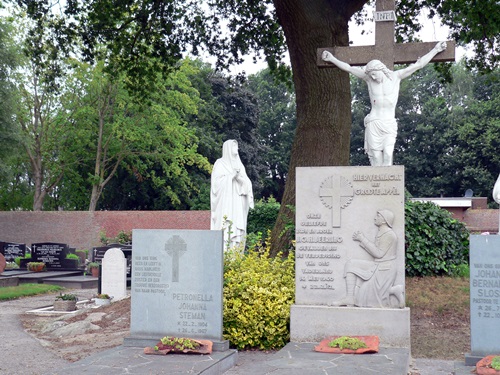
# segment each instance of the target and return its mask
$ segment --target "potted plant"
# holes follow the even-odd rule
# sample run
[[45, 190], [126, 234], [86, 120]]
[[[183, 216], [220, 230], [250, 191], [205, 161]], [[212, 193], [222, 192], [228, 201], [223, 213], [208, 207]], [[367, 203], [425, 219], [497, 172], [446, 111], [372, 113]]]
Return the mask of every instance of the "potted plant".
[[476, 373], [479, 375], [500, 375], [500, 355], [489, 355], [480, 360], [476, 365]]
[[94, 301], [97, 306], [108, 305], [112, 302], [111, 301], [112, 297], [111, 297], [107, 294], [97, 294], [94, 299]]
[[98, 277], [99, 275], [99, 271], [100, 263], [96, 262], [90, 262], [87, 267], [89, 273], [94, 277]]
[[78, 299], [76, 295], [72, 294], [61, 294], [57, 296], [56, 297], [53, 306], [54, 311], [75, 311], [76, 309], [76, 304]]
[[30, 262], [28, 263], [27, 264], [27, 269], [30, 271], [35, 272], [39, 272], [46, 271], [46, 266], [44, 262]]

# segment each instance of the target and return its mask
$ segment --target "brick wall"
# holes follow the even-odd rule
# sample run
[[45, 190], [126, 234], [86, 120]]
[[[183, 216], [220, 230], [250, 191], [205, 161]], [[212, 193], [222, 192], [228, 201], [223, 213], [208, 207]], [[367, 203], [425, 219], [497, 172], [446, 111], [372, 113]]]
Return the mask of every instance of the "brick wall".
[[489, 232], [493, 234], [497, 233], [499, 228], [499, 209], [468, 209], [464, 214], [464, 221], [468, 229], [472, 232]]
[[210, 211], [97, 211], [93, 212], [83, 211], [58, 211], [24, 212], [0, 211], [0, 241], [9, 242], [24, 243], [30, 247], [32, 243], [41, 242], [56, 242], [65, 243], [72, 247], [80, 249], [88, 249], [100, 245], [99, 232], [104, 231], [108, 237], [114, 237], [121, 231], [132, 231], [132, 229], [187, 229], [206, 230], [210, 229]]

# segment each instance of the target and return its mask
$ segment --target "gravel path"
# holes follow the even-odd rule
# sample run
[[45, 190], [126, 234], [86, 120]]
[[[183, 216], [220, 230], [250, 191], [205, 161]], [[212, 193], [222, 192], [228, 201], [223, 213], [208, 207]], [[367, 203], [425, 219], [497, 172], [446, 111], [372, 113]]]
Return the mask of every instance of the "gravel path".
[[[41, 375], [66, 366], [70, 363], [52, 353], [48, 350], [37, 340], [24, 331], [20, 321], [19, 316], [27, 311], [38, 308], [52, 305], [55, 294], [47, 294], [38, 296], [29, 297], [8, 301], [0, 301], [0, 351], [2, 354], [0, 357], [0, 374], [11, 375]], [[86, 290], [77, 290], [67, 291], [64, 293], [73, 293], [86, 298], [96, 292], [95, 289]]]

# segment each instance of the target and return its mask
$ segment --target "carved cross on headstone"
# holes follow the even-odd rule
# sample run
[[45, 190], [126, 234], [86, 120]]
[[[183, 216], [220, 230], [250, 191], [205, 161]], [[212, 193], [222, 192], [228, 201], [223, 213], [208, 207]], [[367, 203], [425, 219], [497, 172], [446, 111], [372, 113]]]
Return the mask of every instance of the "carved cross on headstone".
[[[362, 66], [375, 59], [382, 61], [389, 69], [393, 70], [394, 64], [404, 64], [413, 63], [428, 52], [435, 46], [436, 42], [402, 43], [395, 43], [395, 0], [376, 0], [376, 10], [374, 15], [375, 23], [375, 45], [369, 46], [336, 47], [320, 48], [317, 51], [317, 65], [320, 67], [335, 67], [330, 63], [323, 61], [321, 57], [324, 50], [331, 52], [336, 58], [347, 63], [352, 66]], [[448, 46], [446, 50], [435, 56], [431, 61], [436, 62], [455, 61], [455, 43], [452, 41], [447, 41]]]
[[179, 282], [179, 260], [181, 255], [187, 250], [187, 246], [185, 241], [178, 235], [174, 235], [173, 237], [169, 239], [165, 245], [165, 249], [168, 254], [172, 257], [172, 282]]
[[329, 178], [323, 182], [320, 188], [319, 195], [325, 206], [331, 209], [332, 217], [332, 227], [335, 228], [341, 227], [341, 209], [350, 204], [353, 198], [354, 192], [352, 185], [342, 177], [336, 175]]

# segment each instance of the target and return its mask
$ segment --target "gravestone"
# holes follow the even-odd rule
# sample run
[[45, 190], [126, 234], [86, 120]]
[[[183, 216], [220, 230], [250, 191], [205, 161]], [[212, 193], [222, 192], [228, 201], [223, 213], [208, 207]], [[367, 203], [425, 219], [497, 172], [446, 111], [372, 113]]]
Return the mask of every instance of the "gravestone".
[[46, 243], [34, 243], [31, 247], [31, 259], [24, 259], [21, 264], [26, 264], [29, 262], [43, 262], [46, 264], [47, 270], [78, 270], [78, 259], [66, 259], [66, 256], [71, 253], [69, 246], [67, 244], [59, 243], [52, 243], [48, 242]]
[[26, 246], [27, 245], [23, 244], [4, 242], [0, 242], [0, 252], [4, 255], [6, 262], [14, 262], [16, 257], [24, 257], [26, 254]]
[[291, 310], [291, 342], [318, 342], [330, 335], [378, 335], [382, 346], [410, 348], [410, 321], [409, 309], [404, 307], [405, 270], [404, 265], [404, 168], [400, 166], [386, 167], [307, 167], [297, 168], [296, 195], [296, 298]]
[[97, 247], [92, 248], [92, 262], [97, 262], [102, 263], [105, 254], [109, 249], [114, 248], [119, 248], [124, 254], [127, 261], [127, 277], [130, 278], [132, 270], [132, 246], [127, 244], [128, 245], [121, 244], [115, 243], [117, 244], [108, 244], [107, 246]]
[[500, 235], [470, 235], [470, 316], [471, 338], [471, 353], [466, 355], [465, 360], [466, 365], [472, 366], [483, 357], [487, 355], [500, 353], [500, 336], [498, 330], [500, 326]]
[[227, 350], [229, 343], [222, 338], [222, 296], [223, 274], [223, 231], [181, 230], [154, 230], [134, 229], [133, 234], [133, 248], [131, 300], [131, 316], [130, 337], [125, 340], [125, 346], [141, 346], [154, 345], [161, 338], [165, 336], [187, 337], [197, 339], [205, 339], [213, 341], [215, 350]]
[[126, 272], [127, 264], [123, 251], [118, 248], [111, 248], [106, 252], [102, 261], [102, 276], [101, 293], [110, 295], [115, 300], [121, 299], [127, 296], [126, 284], [127, 280]]

